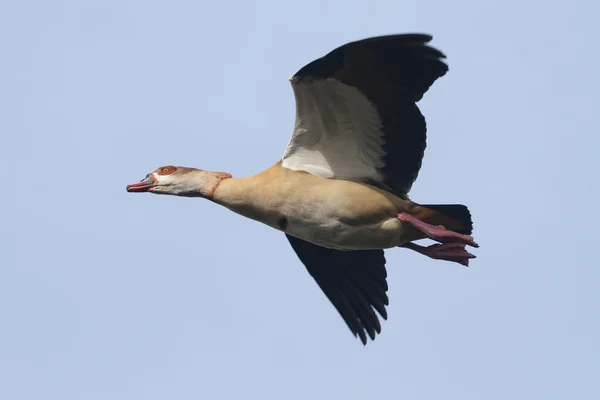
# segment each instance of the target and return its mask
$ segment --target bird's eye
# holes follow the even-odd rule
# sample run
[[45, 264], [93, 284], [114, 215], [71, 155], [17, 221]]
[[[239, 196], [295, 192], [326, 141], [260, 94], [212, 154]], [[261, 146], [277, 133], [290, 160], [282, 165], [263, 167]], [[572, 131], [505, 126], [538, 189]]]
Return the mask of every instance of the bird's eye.
[[174, 173], [177, 169], [176, 167], [172, 166], [164, 166], [157, 169], [157, 173], [160, 175], [166, 175]]

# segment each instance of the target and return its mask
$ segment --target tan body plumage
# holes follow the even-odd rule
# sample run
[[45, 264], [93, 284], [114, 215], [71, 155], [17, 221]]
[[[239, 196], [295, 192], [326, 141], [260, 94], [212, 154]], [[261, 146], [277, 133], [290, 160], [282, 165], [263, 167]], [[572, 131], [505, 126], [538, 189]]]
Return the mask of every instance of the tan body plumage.
[[396, 216], [401, 212], [410, 212], [416, 205], [409, 200], [404, 200], [386, 191], [366, 183], [323, 178], [303, 172], [282, 168], [279, 162], [268, 169], [258, 174], [243, 178], [233, 178], [224, 180], [217, 186], [213, 200], [239, 214], [263, 223], [282, 231], [321, 246], [343, 250], [378, 249], [395, 247], [407, 241], [412, 241], [424, 236], [399, 220]]

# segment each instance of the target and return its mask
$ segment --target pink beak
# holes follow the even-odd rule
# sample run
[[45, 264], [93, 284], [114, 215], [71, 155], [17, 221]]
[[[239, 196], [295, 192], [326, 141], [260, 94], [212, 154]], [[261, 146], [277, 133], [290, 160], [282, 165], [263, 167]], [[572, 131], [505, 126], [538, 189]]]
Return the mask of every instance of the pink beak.
[[148, 190], [156, 185], [156, 183], [152, 177], [149, 173], [144, 179], [137, 183], [131, 184], [126, 186], [127, 193], [128, 192], [145, 192], [150, 191]]

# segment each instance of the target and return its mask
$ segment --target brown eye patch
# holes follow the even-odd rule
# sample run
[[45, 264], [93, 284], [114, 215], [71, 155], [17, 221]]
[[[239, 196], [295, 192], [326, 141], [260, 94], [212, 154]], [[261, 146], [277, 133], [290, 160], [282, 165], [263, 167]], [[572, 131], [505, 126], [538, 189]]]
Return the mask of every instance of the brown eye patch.
[[157, 173], [160, 175], [167, 175], [175, 172], [176, 170], [177, 172], [177, 168], [173, 166], [167, 166], [159, 168], [158, 167]]

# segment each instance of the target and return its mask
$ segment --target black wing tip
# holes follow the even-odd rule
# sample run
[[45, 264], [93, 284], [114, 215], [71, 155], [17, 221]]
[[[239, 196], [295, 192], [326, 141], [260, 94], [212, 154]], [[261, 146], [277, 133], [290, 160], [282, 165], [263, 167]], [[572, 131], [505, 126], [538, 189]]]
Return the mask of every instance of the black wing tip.
[[[350, 308], [345, 310], [342, 312], [338, 309], [347, 326], [355, 337], [359, 337], [364, 346], [367, 344], [369, 337], [373, 341], [376, 339], [377, 335], [381, 334], [382, 329], [381, 324], [374, 309], [379, 313], [384, 320], [387, 320], [387, 313], [384, 306], [373, 304], [359, 308], [355, 303]], [[383, 314], [380, 310], [380, 307], [383, 311]]]
[[354, 333], [354, 337], [359, 337], [362, 343], [362, 344], [366, 346], [369, 341], [368, 338], [370, 338], [372, 342], [376, 339], [377, 335], [381, 334], [381, 330], [377, 331], [377, 334], [373, 333], [372, 335], [371, 332], [370, 332], [364, 329]]
[[364, 330], [361, 330], [357, 332], [357, 333], [360, 338], [360, 339], [364, 346], [365, 345], [367, 344], [367, 337]]
[[[355, 332], [353, 332], [354, 336], [360, 339], [361, 343], [365, 346], [367, 345], [369, 341], [367, 335], [368, 332], [364, 329], [362, 329]], [[376, 336], [374, 335], [369, 334], [369, 338], [373, 341], [374, 341]]]
[[429, 34], [421, 33], [404, 33], [398, 34], [389, 34], [379, 35], [353, 41], [348, 43], [343, 46], [351, 45], [357, 43], [361, 43], [384, 41], [394, 41], [401, 42], [407, 44], [420, 45], [424, 45], [429, 42], [433, 40], [433, 35]]
[[299, 83], [307, 79], [320, 79], [331, 76], [343, 66], [344, 58], [344, 49], [357, 45], [372, 43], [382, 43], [386, 42], [408, 48], [421, 48], [423, 58], [428, 59], [440, 65], [440, 70], [437, 72], [440, 78], [449, 70], [447, 64], [441, 60], [446, 59], [446, 55], [436, 48], [432, 47], [427, 44], [433, 39], [433, 35], [420, 33], [407, 33], [405, 34], [394, 34], [375, 36], [349, 42], [336, 48], [328, 53], [324, 56], [313, 61], [303, 67], [288, 79], [293, 83]]
[[[373, 342], [380, 333], [381, 335], [382, 329], [380, 322], [376, 314], [373, 312], [376, 320], [370, 322], [361, 316], [356, 319], [357, 326], [353, 327], [347, 322], [348, 326], [355, 337], [359, 337], [363, 345], [367, 345], [369, 337]], [[373, 304], [372, 306], [379, 314], [383, 320], [387, 320], [388, 316], [385, 307], [380, 304]]]
[[390, 35], [378, 36], [371, 38], [364, 39], [364, 41], [383, 41], [387, 40], [401, 42], [404, 46], [422, 47], [426, 48], [435, 58], [444, 59], [448, 58], [442, 51], [432, 46], [427, 45], [433, 40], [434, 36], [430, 34], [418, 33], [410, 33], [408, 34], [394, 34]]

